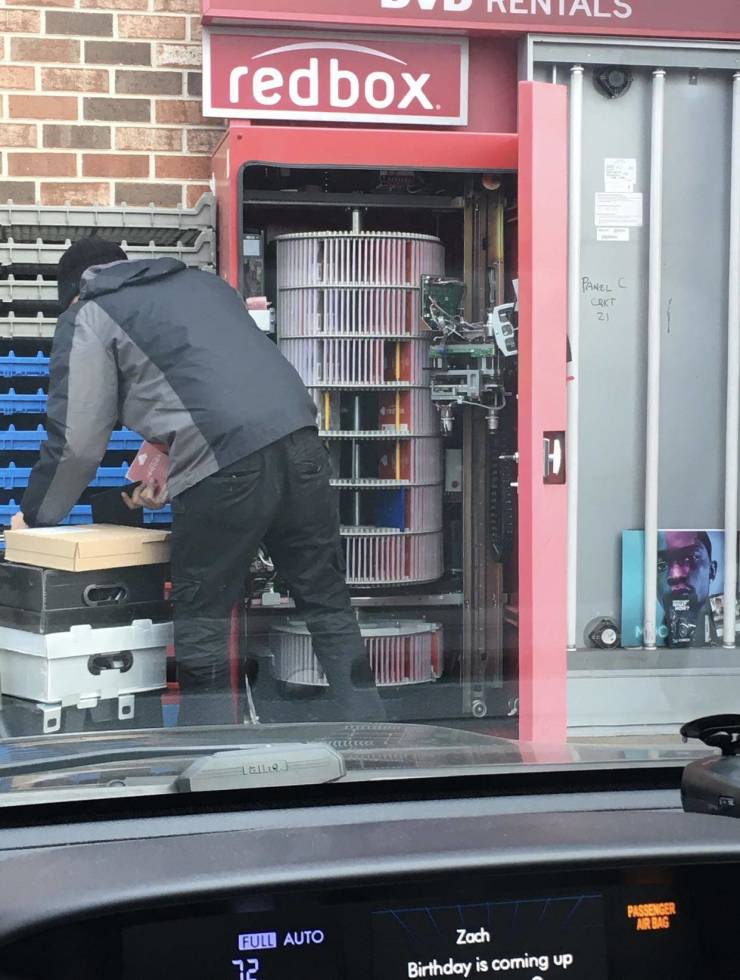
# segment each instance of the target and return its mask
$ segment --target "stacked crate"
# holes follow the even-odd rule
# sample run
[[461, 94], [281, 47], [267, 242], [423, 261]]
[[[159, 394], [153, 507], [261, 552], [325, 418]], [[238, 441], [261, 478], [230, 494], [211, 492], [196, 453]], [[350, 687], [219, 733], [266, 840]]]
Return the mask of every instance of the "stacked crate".
[[[121, 244], [131, 259], [172, 256], [190, 266], [215, 271], [215, 201], [211, 195], [204, 195], [195, 208], [186, 210], [146, 208], [46, 208], [8, 204], [0, 207], [0, 527], [7, 527], [16, 512], [41, 445], [47, 436], [44, 427], [51, 343], [58, 312], [56, 272], [59, 259], [71, 242], [93, 234]], [[120, 428], [113, 433], [107, 454], [90, 489], [118, 486], [124, 483], [126, 470], [142, 440], [137, 434]], [[89, 491], [67, 517], [65, 523], [90, 523]], [[168, 524], [171, 518], [168, 507], [160, 512], [145, 512], [145, 524]]]
[[[148, 725], [162, 716], [158, 690], [166, 684], [165, 651], [172, 643], [169, 604], [164, 601], [166, 569], [165, 565], [86, 574], [24, 569], [0, 562], [0, 655], [5, 694], [0, 724], [10, 734], [74, 730], [75, 719], [95, 713], [106, 726], [112, 721]], [[7, 528], [16, 512], [44, 440], [50, 354], [57, 315], [57, 264], [70, 243], [93, 234], [120, 244], [131, 259], [173, 257], [193, 267], [215, 272], [215, 199], [205, 194], [193, 209], [119, 208], [48, 208], [0, 205], [0, 528]], [[124, 486], [129, 465], [143, 441], [139, 434], [119, 427], [114, 433], [93, 482], [63, 523], [82, 524], [91, 522], [90, 494], [98, 488]], [[169, 525], [171, 513], [168, 509], [145, 513], [145, 524]], [[140, 692], [150, 690], [156, 695], [148, 701]]]

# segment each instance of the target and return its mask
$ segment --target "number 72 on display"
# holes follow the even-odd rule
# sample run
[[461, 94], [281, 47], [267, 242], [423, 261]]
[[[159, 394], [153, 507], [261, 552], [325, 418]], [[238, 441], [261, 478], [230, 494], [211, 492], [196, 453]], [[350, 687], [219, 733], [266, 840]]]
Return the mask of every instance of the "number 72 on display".
[[240, 960], [232, 960], [233, 965], [238, 968], [239, 973], [238, 980], [258, 980], [260, 965], [259, 959], [252, 959]]

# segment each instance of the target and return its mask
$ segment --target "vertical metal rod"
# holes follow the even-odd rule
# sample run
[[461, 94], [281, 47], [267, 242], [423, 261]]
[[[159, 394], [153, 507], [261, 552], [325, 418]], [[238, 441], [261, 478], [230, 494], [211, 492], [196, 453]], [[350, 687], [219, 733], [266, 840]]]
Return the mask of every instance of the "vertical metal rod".
[[725, 545], [723, 646], [728, 649], [735, 649], [737, 578], [738, 491], [738, 445], [740, 434], [740, 71], [733, 76], [732, 155], [730, 210], [729, 291], [727, 360], [727, 394], [725, 486]]
[[463, 645], [461, 660], [462, 704], [463, 717], [472, 715], [473, 697], [473, 674], [476, 655], [476, 633], [477, 613], [475, 595], [475, 508], [473, 472], [476, 463], [474, 455], [474, 426], [473, 409], [467, 405], [461, 408], [462, 416], [462, 453], [464, 472], [462, 500], [462, 555], [464, 600], [462, 613]]
[[558, 67], [555, 63], [552, 67], [552, 84], [558, 84]]
[[653, 73], [652, 119], [651, 132], [651, 158], [648, 331], [647, 401], [644, 542], [644, 608], [643, 641], [645, 649], [656, 649], [657, 570], [660, 419], [660, 386], [663, 212], [665, 71], [660, 69]]
[[578, 540], [579, 462], [579, 382], [580, 296], [582, 213], [583, 116], [583, 66], [577, 65], [571, 68], [569, 136], [569, 277], [568, 300], [568, 333], [571, 357], [568, 384], [567, 480], [568, 484], [567, 571], [567, 643], [569, 651], [577, 648], [577, 562]]
[[[360, 441], [355, 437], [352, 447], [352, 479], [357, 481], [360, 477]], [[360, 491], [355, 490], [353, 497], [353, 522], [354, 526], [361, 526], [361, 496]], [[360, 430], [361, 422], [361, 399], [359, 395], [355, 395], [354, 400], [353, 427], [356, 433]]]

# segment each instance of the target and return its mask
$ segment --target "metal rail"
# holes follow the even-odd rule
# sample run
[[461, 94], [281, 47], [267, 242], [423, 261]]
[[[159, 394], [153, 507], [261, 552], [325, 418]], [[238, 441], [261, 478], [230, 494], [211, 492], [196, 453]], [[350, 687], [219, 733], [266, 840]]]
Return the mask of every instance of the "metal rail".
[[646, 649], [656, 649], [656, 635], [658, 512], [660, 431], [661, 335], [663, 200], [664, 155], [665, 70], [659, 69], [653, 72], [653, 94], [651, 136], [650, 238], [649, 249], [647, 407], [645, 485], [644, 552], [644, 609], [643, 644]]

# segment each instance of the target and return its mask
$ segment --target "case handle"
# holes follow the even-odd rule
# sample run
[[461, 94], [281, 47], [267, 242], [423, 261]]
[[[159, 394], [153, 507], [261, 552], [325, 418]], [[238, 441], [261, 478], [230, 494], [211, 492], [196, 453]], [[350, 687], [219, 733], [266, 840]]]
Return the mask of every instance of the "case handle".
[[83, 603], [89, 607], [97, 607], [123, 604], [127, 601], [129, 593], [127, 587], [122, 584], [94, 585], [96, 584], [88, 585], [83, 591]]
[[110, 670], [117, 670], [122, 674], [128, 672], [133, 667], [134, 659], [132, 652], [128, 651], [121, 651], [123, 652], [105, 655], [101, 654], [92, 656], [88, 659], [88, 670], [93, 676], [98, 676], [105, 671]]

